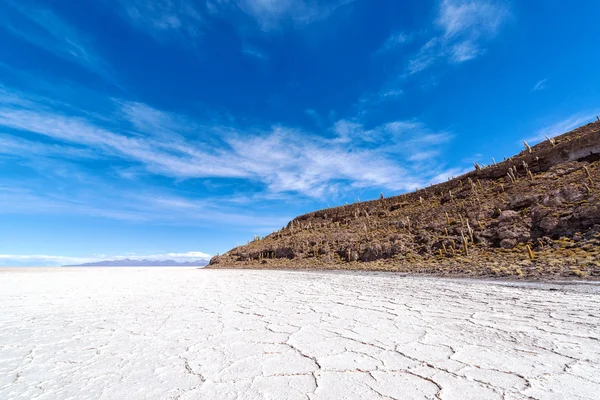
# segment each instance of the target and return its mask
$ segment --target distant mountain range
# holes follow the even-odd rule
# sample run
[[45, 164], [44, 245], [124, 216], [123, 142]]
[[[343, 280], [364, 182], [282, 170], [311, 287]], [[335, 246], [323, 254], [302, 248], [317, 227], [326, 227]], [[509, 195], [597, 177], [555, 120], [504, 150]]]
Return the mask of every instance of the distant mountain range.
[[123, 259], [119, 260], [110, 260], [74, 265], [66, 265], [63, 267], [160, 267], [164, 266], [173, 267], [181, 267], [204, 266], [208, 264], [208, 260], [199, 260], [180, 262], [172, 260], [142, 260]]

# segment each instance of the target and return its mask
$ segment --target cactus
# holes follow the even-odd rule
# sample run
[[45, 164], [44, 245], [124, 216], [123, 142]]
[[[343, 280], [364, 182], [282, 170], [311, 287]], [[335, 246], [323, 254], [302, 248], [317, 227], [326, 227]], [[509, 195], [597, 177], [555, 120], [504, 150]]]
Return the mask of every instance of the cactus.
[[534, 254], [530, 246], [530, 245], [525, 246], [527, 247], [528, 252], [528, 256], [530, 260], [534, 260]]
[[592, 185], [593, 187], [593, 182], [590, 171], [589, 170], [586, 166], [583, 166], [584, 171], [585, 170], [587, 178], [591, 186]]
[[513, 170], [513, 167], [510, 167], [508, 172], [508, 176], [511, 182], [513, 182], [513, 183], [517, 181], [517, 178], [515, 174], [516, 168], [516, 166]]
[[492, 157], [492, 162], [493, 160], [494, 165], [497, 165], [496, 161], [494, 157]]
[[468, 247], [468, 243], [467, 239], [464, 234], [461, 228], [461, 240], [462, 238], [463, 249], [465, 253], [465, 255], [469, 255]]
[[556, 146], [556, 142], [555, 142], [554, 138], [551, 138], [546, 135], [545, 136], [548, 141], [552, 146], [552, 147]]
[[475, 243], [474, 242], [473, 235], [473, 231], [471, 227], [470, 226], [469, 221], [467, 218], [466, 224], [467, 228], [470, 238], [471, 242]]
[[530, 154], [532, 153], [532, 149], [526, 141], [523, 141], [524, 144], [526, 149]]
[[482, 168], [481, 167], [477, 162], [476, 164], [473, 160], [473, 164], [476, 170], [478, 171]]
[[448, 213], [449, 212], [445, 212], [446, 219], [447, 225], [450, 225], [450, 219]]
[[534, 177], [530, 170], [527, 170], [528, 175], [531, 181], [535, 180], [534, 179]]

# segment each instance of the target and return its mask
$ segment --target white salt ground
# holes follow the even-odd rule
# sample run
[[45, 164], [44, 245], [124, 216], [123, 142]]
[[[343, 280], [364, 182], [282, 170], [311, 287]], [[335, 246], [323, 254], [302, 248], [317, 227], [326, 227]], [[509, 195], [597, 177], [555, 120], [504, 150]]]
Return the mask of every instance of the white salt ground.
[[177, 269], [0, 269], [0, 399], [471, 399], [600, 399], [600, 288], [595, 285], [509, 285], [487, 282], [408, 277], [390, 274], [375, 274]]

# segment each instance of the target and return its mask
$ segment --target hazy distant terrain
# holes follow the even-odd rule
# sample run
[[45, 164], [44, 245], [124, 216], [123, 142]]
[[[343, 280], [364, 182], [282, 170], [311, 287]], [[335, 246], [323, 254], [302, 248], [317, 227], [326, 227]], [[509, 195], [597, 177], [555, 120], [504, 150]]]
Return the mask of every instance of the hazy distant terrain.
[[172, 260], [140, 260], [124, 259], [122, 260], [111, 260], [87, 263], [76, 265], [68, 265], [65, 267], [101, 267], [99, 266], [108, 267], [163, 267], [161, 266], [178, 267], [205, 266], [209, 263], [207, 260], [202, 260], [179, 262]]
[[356, 399], [597, 399], [600, 392], [600, 289], [598, 285], [518, 284], [410, 277], [395, 274], [367, 273], [203, 270], [179, 268], [80, 268], [24, 269], [0, 270], [0, 398], [97, 399]]

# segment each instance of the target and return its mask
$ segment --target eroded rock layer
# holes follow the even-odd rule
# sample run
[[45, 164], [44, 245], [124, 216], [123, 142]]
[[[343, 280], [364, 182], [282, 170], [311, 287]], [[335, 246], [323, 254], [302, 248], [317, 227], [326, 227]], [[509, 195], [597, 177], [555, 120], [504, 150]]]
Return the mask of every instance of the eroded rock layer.
[[297, 217], [283, 229], [212, 259], [209, 268], [307, 268], [383, 270], [461, 275], [525, 276], [530, 277], [571, 276], [583, 278], [600, 278], [600, 122], [595, 122], [526, 149], [518, 155], [490, 166], [476, 166], [474, 171], [449, 181], [403, 195], [317, 211]]

